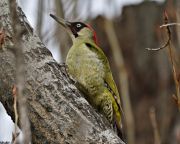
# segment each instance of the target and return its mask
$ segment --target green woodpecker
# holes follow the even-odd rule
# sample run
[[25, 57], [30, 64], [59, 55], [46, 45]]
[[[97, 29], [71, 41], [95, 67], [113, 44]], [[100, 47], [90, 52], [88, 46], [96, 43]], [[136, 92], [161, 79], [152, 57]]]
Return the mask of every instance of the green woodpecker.
[[53, 18], [65, 28], [72, 38], [73, 44], [69, 51], [67, 55], [66, 62], [68, 69], [68, 73], [77, 81], [77, 85], [80, 90], [84, 93], [87, 100], [93, 106], [106, 117], [113, 126], [117, 132], [119, 136], [122, 136], [121, 130], [122, 128], [122, 117], [121, 119], [122, 110], [120, 101], [120, 97], [115, 83], [113, 78], [109, 63], [107, 58], [100, 47], [97, 46], [96, 35], [95, 31], [88, 25], [81, 22], [69, 22], [61, 18], [58, 18], [51, 14], [49, 15]]

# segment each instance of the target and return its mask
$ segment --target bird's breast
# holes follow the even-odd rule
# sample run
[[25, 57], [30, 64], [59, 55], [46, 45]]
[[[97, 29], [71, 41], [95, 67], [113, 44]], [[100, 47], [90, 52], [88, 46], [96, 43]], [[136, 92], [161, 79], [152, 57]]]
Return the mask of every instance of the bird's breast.
[[85, 44], [78, 47], [72, 47], [69, 51], [67, 57], [66, 62], [68, 66], [68, 70], [69, 74], [91, 93], [96, 93], [100, 86], [103, 85], [104, 81], [103, 79], [105, 74], [104, 71], [104, 66], [103, 64], [96, 53], [92, 51], [91, 51]]

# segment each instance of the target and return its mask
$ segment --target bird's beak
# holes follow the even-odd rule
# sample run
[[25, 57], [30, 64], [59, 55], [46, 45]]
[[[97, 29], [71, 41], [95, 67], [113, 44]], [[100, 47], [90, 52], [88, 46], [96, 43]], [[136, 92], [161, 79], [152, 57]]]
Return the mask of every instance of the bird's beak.
[[51, 17], [57, 22], [65, 28], [70, 36], [71, 36], [72, 39], [74, 39], [74, 37], [77, 37], [77, 33], [74, 29], [72, 23], [65, 20], [59, 17], [54, 16], [56, 15], [50, 14]]
[[71, 26], [71, 23], [59, 17], [54, 16], [56, 15], [51, 14], [50, 15], [54, 20], [60, 24], [65, 28], [67, 28]]

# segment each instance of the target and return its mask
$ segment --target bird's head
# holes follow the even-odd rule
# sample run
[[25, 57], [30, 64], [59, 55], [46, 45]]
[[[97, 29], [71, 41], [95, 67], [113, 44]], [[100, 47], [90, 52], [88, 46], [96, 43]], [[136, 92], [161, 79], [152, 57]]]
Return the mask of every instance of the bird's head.
[[83, 22], [70, 22], [65, 20], [61, 18], [59, 18], [52, 14], [50, 14], [51, 17], [65, 28], [71, 36], [72, 39], [75, 39], [80, 37], [89, 38], [93, 40], [94, 40], [94, 41], [97, 45], [97, 39], [95, 31], [94, 31], [90, 25], [82, 23]]

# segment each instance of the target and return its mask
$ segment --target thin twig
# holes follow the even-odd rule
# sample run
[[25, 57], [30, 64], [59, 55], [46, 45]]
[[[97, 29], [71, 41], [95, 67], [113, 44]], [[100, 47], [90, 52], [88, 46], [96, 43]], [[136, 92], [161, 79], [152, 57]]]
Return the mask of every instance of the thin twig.
[[168, 24], [164, 24], [160, 26], [160, 28], [172, 26], [180, 26], [180, 23], [166, 23]]
[[170, 39], [167, 40], [167, 41], [163, 46], [155, 48], [144, 48], [150, 51], [158, 51], [167, 47], [169, 44]]
[[[146, 48], [147, 50], [150, 50], [150, 51], [158, 51], [167, 47], [168, 46], [170, 45], [171, 37], [170, 34], [171, 34], [167, 21], [168, 22], [168, 19], [167, 20], [165, 15], [165, 24], [161, 25], [160, 28], [164, 27], [166, 24], [167, 34], [168, 34], [168, 40], [165, 42], [165, 44], [162, 46], [161, 47], [157, 47], [157, 48]], [[166, 14], [165, 14], [166, 15]]]
[[[168, 48], [170, 61], [172, 66], [173, 76], [175, 83], [176, 89], [177, 101], [179, 112], [180, 110], [180, 89], [178, 80], [177, 75], [177, 74], [173, 58], [173, 52], [171, 46], [171, 32], [169, 26], [166, 26], [168, 37], [169, 37], [169, 41]], [[168, 22], [168, 16], [166, 12], [164, 14], [165, 18], [164, 19], [166, 25]]]
[[151, 123], [153, 128], [154, 136], [154, 144], [161, 144], [160, 134], [159, 133], [157, 123], [155, 109], [153, 106], [152, 109], [151, 107], [149, 112]]
[[173, 58], [173, 52], [171, 46], [171, 34], [170, 27], [168, 26], [179, 25], [180, 25], [179, 23], [168, 23], [168, 16], [165, 10], [164, 15], [164, 23], [161, 27], [160, 25], [160, 28], [165, 27], [166, 27], [167, 35], [168, 35], [168, 39], [164, 45], [164, 46], [157, 48], [145, 48], [148, 50], [152, 50], [157, 51], [162, 49], [166, 47], [168, 47], [168, 51], [171, 65], [172, 65], [172, 69], [174, 81], [175, 82], [176, 90], [177, 103], [179, 111], [180, 111], [180, 88], [178, 79], [176, 70]]
[[154, 48], [145, 48], [145, 49], [153, 51], [158, 51], [165, 48], [169, 45], [170, 45], [171, 36], [170, 35], [169, 36], [170, 32], [169, 26], [180, 26], [180, 23], [166, 23], [168, 22], [168, 18], [165, 23], [166, 24], [161, 25], [160, 28], [162, 28], [166, 27], [168, 32], [168, 39], [164, 45], [160, 47]]
[[12, 143], [15, 144], [16, 142], [17, 135], [15, 134], [18, 134], [19, 135], [17, 131], [18, 127], [17, 125], [18, 121], [18, 117], [17, 106], [17, 89], [15, 85], [14, 84], [12, 92], [14, 100], [14, 102], [13, 106], [15, 115], [15, 129], [13, 135]]
[[20, 134], [20, 132], [16, 133], [12, 133], [12, 140], [11, 144], [16, 144], [17, 140], [17, 138]]

